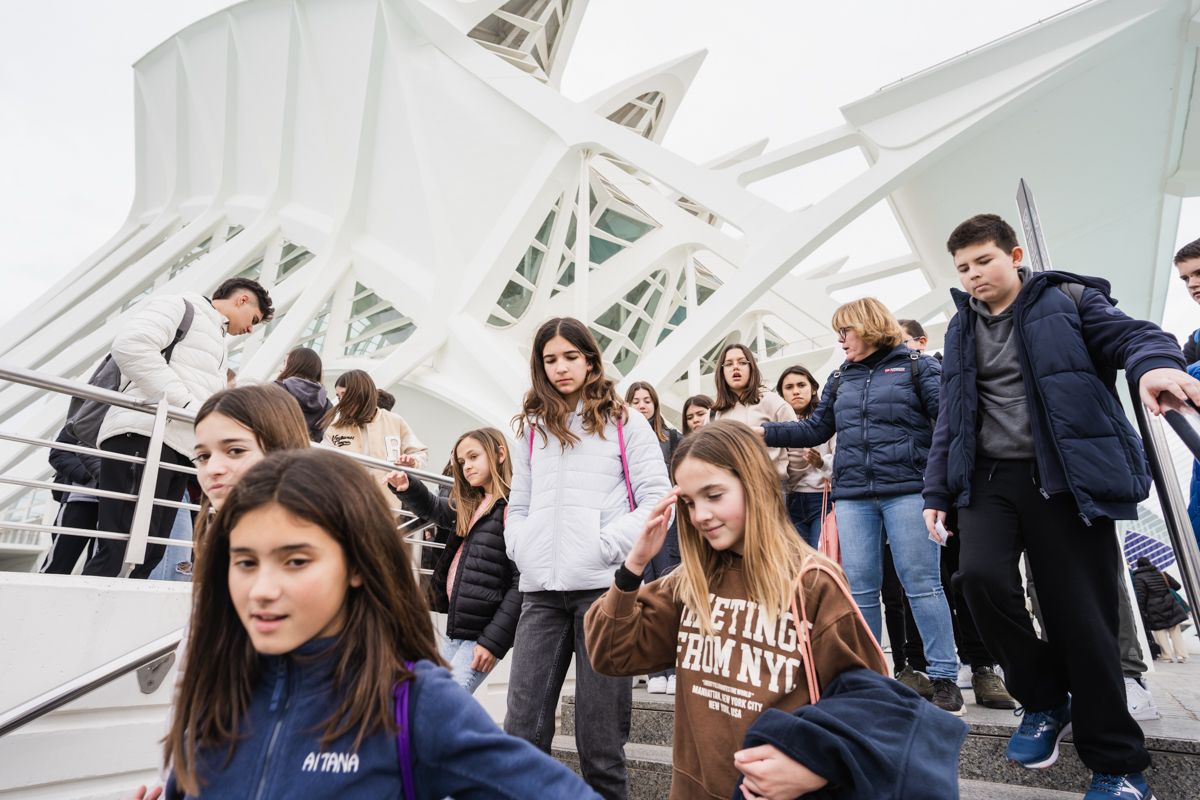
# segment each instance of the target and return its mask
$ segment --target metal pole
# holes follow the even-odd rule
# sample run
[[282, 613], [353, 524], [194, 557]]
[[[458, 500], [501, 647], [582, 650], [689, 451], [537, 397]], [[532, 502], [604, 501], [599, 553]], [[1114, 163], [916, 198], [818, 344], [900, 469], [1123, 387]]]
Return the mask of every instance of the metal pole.
[[144, 563], [156, 485], [159, 473], [159, 466], [167, 421], [168, 403], [163, 399], [158, 403], [135, 508], [121, 576], [126, 578], [135, 567]]
[[[1129, 388], [1139, 428], [1149, 459], [1153, 482], [1164, 512], [1163, 516], [1178, 563], [1184, 588], [1194, 610], [1200, 600], [1200, 554], [1187, 510], [1187, 504], [1176, 476], [1161, 421], [1152, 419], [1138, 397], [1136, 388], [1130, 383]], [[1200, 415], [1182, 404], [1171, 395], [1164, 393], [1159, 398], [1173, 427], [1187, 426], [1195, 430], [1200, 429]], [[1181, 436], [1190, 446], [1189, 436]]]

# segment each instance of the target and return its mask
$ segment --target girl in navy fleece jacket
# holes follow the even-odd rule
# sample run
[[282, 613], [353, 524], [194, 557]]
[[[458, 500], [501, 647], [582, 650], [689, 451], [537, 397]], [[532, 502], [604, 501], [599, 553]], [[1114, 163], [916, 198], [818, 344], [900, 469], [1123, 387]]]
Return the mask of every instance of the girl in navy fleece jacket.
[[[505, 735], [441, 666], [430, 615], [381, 494], [363, 468], [332, 452], [317, 449], [272, 454], [249, 471], [229, 496], [208, 531], [195, 582], [189, 649], [196, 667], [201, 653], [209, 669], [189, 668], [179, 689], [175, 717], [164, 746], [173, 771], [165, 792], [171, 797], [440, 798], [596, 797], [573, 773], [525, 742]], [[398, 757], [398, 737], [408, 743], [406, 760]]]

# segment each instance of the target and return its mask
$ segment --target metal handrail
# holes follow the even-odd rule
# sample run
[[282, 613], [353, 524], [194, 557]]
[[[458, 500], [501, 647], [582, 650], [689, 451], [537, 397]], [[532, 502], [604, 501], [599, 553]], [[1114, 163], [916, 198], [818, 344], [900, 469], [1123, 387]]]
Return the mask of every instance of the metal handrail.
[[120, 677], [174, 653], [182, 638], [183, 629], [178, 629], [43, 693], [21, 704], [0, 713], [0, 737], [107, 684]]

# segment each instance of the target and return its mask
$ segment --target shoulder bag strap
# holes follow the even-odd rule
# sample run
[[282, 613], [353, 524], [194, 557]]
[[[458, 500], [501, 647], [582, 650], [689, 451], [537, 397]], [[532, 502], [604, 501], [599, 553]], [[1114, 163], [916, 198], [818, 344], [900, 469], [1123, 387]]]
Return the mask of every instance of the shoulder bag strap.
[[417, 800], [413, 772], [413, 759], [411, 750], [409, 708], [409, 688], [415, 677], [413, 661], [406, 661], [405, 666], [411, 674], [408, 679], [397, 684], [394, 690], [396, 704], [395, 709], [397, 729], [397, 751], [402, 783], [402, 800]]
[[161, 352], [167, 364], [170, 362], [176, 345], [185, 337], [192, 324], [194, 316], [194, 308], [190, 301], [184, 299], [185, 311], [177, 328], [172, 342]]
[[627, 455], [623, 431], [623, 423], [620, 415], [617, 416], [616, 423], [622, 470], [627, 492], [630, 511], [635, 510], [636, 506], [629, 473]]

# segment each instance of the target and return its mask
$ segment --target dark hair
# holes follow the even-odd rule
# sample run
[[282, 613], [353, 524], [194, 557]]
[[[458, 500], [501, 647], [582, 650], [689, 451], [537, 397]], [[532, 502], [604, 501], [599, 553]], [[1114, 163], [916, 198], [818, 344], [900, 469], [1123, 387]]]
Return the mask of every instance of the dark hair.
[[338, 377], [335, 382], [335, 388], [340, 387], [346, 390], [340, 401], [323, 416], [317, 426], [323, 429], [332, 426], [346, 426], [363, 427], [372, 421], [378, 412], [378, 390], [373, 380], [368, 373], [362, 370], [349, 370]]
[[691, 432], [691, 428], [687, 420], [688, 411], [690, 406], [696, 406], [707, 410], [711, 410], [713, 406], [713, 400], [709, 396], [702, 394], [690, 396], [683, 404], [682, 409], [683, 422], [682, 423], [682, 433], [686, 435]]
[[[730, 410], [739, 402], [749, 406], [757, 404], [761, 399], [763, 391], [762, 375], [752, 351], [749, 347], [738, 343], [730, 343], [723, 348], [715, 365], [714, 373], [717, 395], [713, 410], [719, 413]], [[739, 349], [744, 353], [749, 365], [749, 375], [746, 387], [739, 393], [734, 391], [728, 384], [724, 376], [723, 364], [727, 355], [733, 349]]]
[[1177, 265], [1184, 261], [1194, 259], [1200, 258], [1200, 238], [1185, 245], [1175, 254], [1173, 263]]
[[898, 322], [908, 337], [914, 339], [918, 339], [923, 337], [927, 338], [927, 334], [924, 328], [917, 320], [909, 319], [899, 319]]
[[287, 356], [283, 367], [277, 379], [281, 381], [291, 377], [298, 377], [316, 383], [320, 383], [322, 379], [323, 367], [322, 361], [319, 355], [315, 350], [305, 347], [297, 347], [290, 351]]
[[584, 356], [590, 368], [584, 381], [581, 393], [583, 403], [582, 422], [584, 431], [604, 438], [604, 428], [609, 420], [626, 419], [626, 409], [615, 389], [615, 383], [605, 376], [600, 347], [587, 327], [577, 319], [557, 316], [540, 325], [535, 335], [530, 358], [530, 372], [531, 387], [525, 396], [522, 410], [513, 420], [519, 438], [523, 438], [526, 424], [540, 423], [543, 442], [548, 441], [547, 431], [554, 434], [564, 448], [579, 441], [578, 437], [569, 430], [567, 422], [574, 409], [569, 407], [562, 395], [549, 380], [543, 361], [545, 346], [555, 337], [562, 336]]
[[786, 368], [781, 374], [777, 382], [775, 390], [782, 398], [783, 394], [783, 387], [787, 376], [794, 374], [802, 376], [807, 381], [811, 388], [810, 401], [802, 411], [797, 412], [797, 417], [806, 418], [812, 414], [819, 402], [819, 383], [813, 374], [805, 367], [801, 365], [794, 365]]
[[274, 309], [270, 296], [265, 288], [255, 280], [242, 277], [229, 278], [221, 283], [213, 293], [212, 300], [225, 299], [230, 297], [240, 290], [247, 290], [254, 294], [259, 309], [261, 313], [261, 322], [266, 322], [272, 319], [274, 315]]
[[396, 397], [389, 392], [382, 389], [377, 389], [377, 404], [378, 408], [389, 411], [393, 410], [396, 402]]
[[354, 749], [380, 728], [395, 734], [393, 686], [413, 676], [404, 661], [426, 659], [441, 665], [429, 608], [414, 577], [408, 551], [382, 495], [363, 467], [344, 457], [321, 447], [272, 454], [250, 469], [230, 494], [210, 528], [210, 545], [197, 562], [188, 645], [190, 653], [201, 654], [212, 667], [185, 669], [176, 697], [176, 713], [164, 745], [165, 757], [187, 795], [200, 794], [197, 749], [226, 747], [231, 758], [248, 710], [260, 660], [229, 595], [230, 533], [249, 512], [276, 504], [289, 514], [321, 528], [341, 546], [348, 574], [362, 583], [348, 588], [344, 603], [345, 625], [327, 651], [334, 656], [332, 697], [340, 699], [323, 724], [321, 747], [348, 733], [355, 732]]
[[658, 394], [650, 383], [643, 381], [638, 381], [630, 385], [625, 394], [625, 403], [632, 404], [635, 393], [639, 390], [643, 390], [647, 392], [654, 406], [654, 413], [650, 421], [651, 426], [660, 441], [667, 441], [669, 437], [668, 427], [663, 417]]
[[992, 242], [1007, 254], [1020, 245], [1012, 227], [999, 216], [994, 214], [979, 214], [959, 224], [951, 234], [947, 242], [947, 249], [952, 256], [965, 247]]

